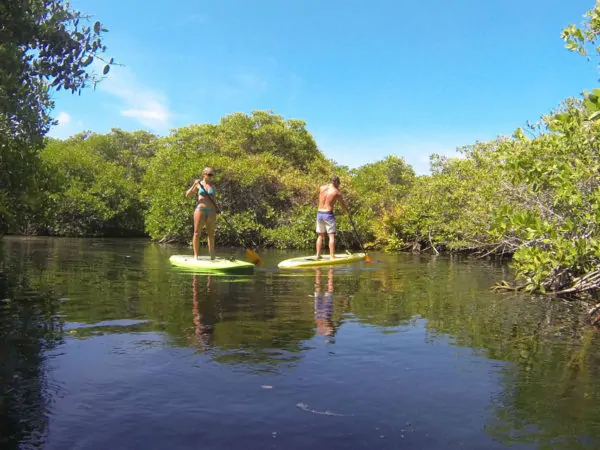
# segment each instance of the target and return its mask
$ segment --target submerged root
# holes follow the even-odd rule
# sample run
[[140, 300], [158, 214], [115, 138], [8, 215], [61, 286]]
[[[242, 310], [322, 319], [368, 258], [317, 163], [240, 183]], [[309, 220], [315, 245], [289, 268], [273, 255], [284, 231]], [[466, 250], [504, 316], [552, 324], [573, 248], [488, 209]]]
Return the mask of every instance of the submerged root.
[[600, 303], [598, 303], [588, 311], [588, 313], [590, 316], [594, 314], [600, 310]]
[[[581, 283], [582, 278], [572, 287], [558, 291], [549, 291], [544, 293], [540, 291], [535, 293], [544, 294], [561, 298], [565, 301], [581, 299], [590, 294], [590, 291], [596, 291], [600, 288], [596, 285], [592, 286], [586, 283]], [[525, 290], [525, 286], [513, 284], [511, 284], [503, 280], [493, 285], [491, 289], [494, 291], [508, 291], [517, 292]], [[590, 323], [593, 326], [600, 325], [600, 303], [597, 303], [586, 312]], [[596, 282], [594, 279], [594, 285]]]
[[[158, 240], [159, 245], [160, 244], [168, 244], [175, 243], [177, 242], [177, 238], [172, 236], [165, 236]], [[191, 246], [191, 243], [190, 244]]]
[[514, 284], [510, 284], [503, 280], [502, 281], [497, 283], [493, 285], [491, 289], [494, 291], [521, 291], [525, 289], [525, 287], [523, 286], [518, 285]]
[[588, 314], [591, 325], [595, 326], [599, 324], [600, 322], [600, 314], [597, 314], [600, 309], [600, 303], [598, 303], [589, 310], [588, 309]]

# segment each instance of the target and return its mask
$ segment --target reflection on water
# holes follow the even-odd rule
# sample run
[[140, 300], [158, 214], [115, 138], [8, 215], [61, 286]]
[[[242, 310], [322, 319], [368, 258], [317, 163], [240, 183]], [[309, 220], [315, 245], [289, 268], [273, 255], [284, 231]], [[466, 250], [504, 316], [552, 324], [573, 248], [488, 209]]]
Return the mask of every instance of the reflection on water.
[[19, 267], [3, 264], [0, 259], [0, 393], [0, 448], [17, 449], [21, 441], [28, 441], [32, 447], [41, 446], [47, 433], [47, 414], [56, 388], [47, 381], [46, 362], [48, 354], [61, 343], [62, 332], [60, 320], [57, 314], [57, 302], [48, 297], [28, 290], [27, 284]]
[[199, 279], [198, 275], [193, 275], [193, 300], [192, 305], [193, 321], [195, 326], [194, 331], [195, 331], [193, 343], [202, 350], [210, 346], [212, 340], [213, 326], [212, 324], [208, 322], [210, 320], [201, 313], [199, 307], [199, 301], [202, 300], [206, 302], [210, 302], [210, 299], [212, 276], [208, 275], [206, 278], [206, 295], [199, 299]]
[[169, 255], [188, 250], [136, 240], [7, 239], [0, 244], [0, 390], [0, 447], [5, 448], [105, 448], [116, 445], [125, 448], [430, 448], [598, 448], [600, 444], [599, 374], [600, 360], [598, 333], [585, 326], [579, 304], [490, 292], [489, 285], [510, 275], [505, 265], [458, 259], [409, 255], [377, 255], [377, 263], [285, 272], [277, 270], [277, 261], [298, 255], [281, 252], [260, 252], [266, 264], [252, 276], [210, 276], [176, 270], [168, 264]]
[[315, 290], [315, 320], [318, 332], [318, 334], [333, 337], [336, 331], [335, 327], [332, 321], [332, 317], [334, 305], [333, 300], [334, 287], [333, 280], [333, 268], [328, 269], [327, 286], [326, 290], [322, 289], [320, 280], [321, 274], [321, 269], [316, 269]]
[[[334, 289], [334, 269], [330, 267], [327, 271], [327, 282], [326, 289], [323, 289], [321, 285], [321, 269], [317, 267], [316, 271], [315, 282], [315, 291], [314, 295], [315, 301], [315, 319], [317, 330], [317, 334], [330, 337], [334, 337], [336, 332], [336, 328], [332, 320], [334, 305], [333, 297]], [[333, 342], [333, 340], [329, 340], [325, 342]]]

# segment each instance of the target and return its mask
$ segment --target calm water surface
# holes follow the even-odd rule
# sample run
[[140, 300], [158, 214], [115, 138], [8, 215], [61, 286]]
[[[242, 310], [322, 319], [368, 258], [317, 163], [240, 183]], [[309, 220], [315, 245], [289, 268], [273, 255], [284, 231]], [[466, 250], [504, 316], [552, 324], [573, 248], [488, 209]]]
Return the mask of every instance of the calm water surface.
[[0, 447], [12, 449], [309, 449], [457, 449], [600, 448], [599, 334], [584, 325], [579, 306], [516, 295], [492, 293], [488, 286], [512, 275], [505, 265], [427, 256], [373, 254], [376, 263], [290, 272], [279, 271], [276, 263], [299, 252], [260, 252], [266, 264], [251, 276], [208, 276], [172, 269], [167, 258], [174, 253], [190, 253], [190, 248], [158, 245], [142, 240], [88, 240], [9, 237], [0, 242]]

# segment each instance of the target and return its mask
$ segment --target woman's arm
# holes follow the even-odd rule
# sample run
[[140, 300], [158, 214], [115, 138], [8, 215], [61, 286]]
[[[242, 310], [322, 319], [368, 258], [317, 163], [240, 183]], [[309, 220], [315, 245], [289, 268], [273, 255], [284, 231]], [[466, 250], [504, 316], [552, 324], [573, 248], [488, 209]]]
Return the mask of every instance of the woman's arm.
[[194, 195], [194, 193], [198, 191], [199, 187], [199, 180], [195, 180], [194, 184], [186, 191], [185, 196], [187, 198], [193, 195]]

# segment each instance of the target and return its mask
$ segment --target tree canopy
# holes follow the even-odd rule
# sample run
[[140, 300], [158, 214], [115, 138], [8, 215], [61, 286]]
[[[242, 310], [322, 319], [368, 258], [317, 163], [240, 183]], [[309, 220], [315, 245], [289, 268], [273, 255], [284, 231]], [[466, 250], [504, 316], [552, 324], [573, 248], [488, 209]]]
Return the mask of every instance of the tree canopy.
[[0, 229], [0, 233], [16, 223], [31, 200], [30, 192], [35, 189], [30, 175], [39, 165], [36, 159], [44, 137], [53, 123], [51, 112], [54, 105], [49, 94], [54, 90], [67, 90], [73, 93], [81, 93], [82, 89], [95, 84], [101, 78], [89, 69], [95, 60], [105, 61], [103, 75], [107, 74], [114, 60], [101, 58], [106, 49], [102, 42], [102, 34], [107, 31], [100, 22], [90, 23], [88, 16], [71, 8], [67, 2], [59, 0], [12, 0], [0, 4], [0, 184], [3, 188], [0, 194]]

